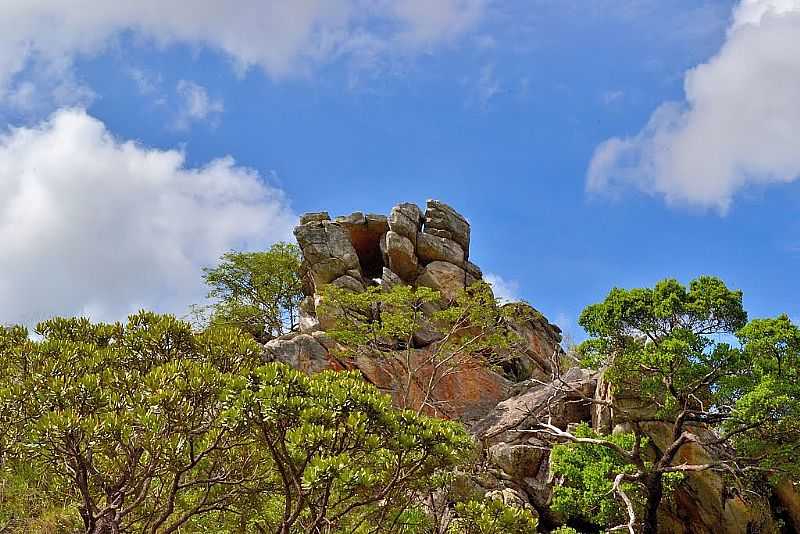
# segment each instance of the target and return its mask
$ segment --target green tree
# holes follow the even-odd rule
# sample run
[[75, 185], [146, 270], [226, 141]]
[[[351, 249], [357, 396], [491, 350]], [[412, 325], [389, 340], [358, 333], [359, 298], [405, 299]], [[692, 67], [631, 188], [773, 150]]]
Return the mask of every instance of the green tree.
[[[629, 515], [627, 528], [632, 534], [639, 523], [644, 534], [657, 532], [657, 511], [673, 473], [689, 473], [711, 469], [722, 472], [765, 471], [770, 474], [797, 473], [797, 435], [800, 395], [798, 388], [797, 328], [785, 318], [752, 322], [747, 327], [741, 292], [728, 289], [718, 278], [702, 277], [691, 282], [688, 288], [671, 279], [660, 282], [652, 289], [612, 290], [604, 302], [586, 307], [579, 321], [591, 337], [580, 348], [586, 360], [603, 369], [615, 397], [611, 399], [585, 399], [613, 410], [616, 423], [625, 423], [633, 432], [628, 444], [611, 437], [582, 435], [562, 430], [543, 422], [539, 431], [577, 445], [607, 448], [610, 452], [609, 463], [601, 464]], [[714, 460], [705, 464], [675, 463], [681, 449], [688, 444], [715, 449]], [[667, 445], [647, 447], [647, 423], [668, 425], [670, 437]], [[588, 454], [579, 447], [568, 447], [560, 456], [562, 462], [579, 466], [593, 466], [576, 456]], [[642, 517], [636, 517], [636, 501], [624, 489], [632, 484], [642, 494]], [[743, 346], [734, 346], [723, 341], [734, 341], [738, 331]], [[593, 500], [608, 488], [598, 484]], [[583, 481], [592, 473], [582, 472]]]
[[259, 358], [259, 346], [233, 329], [213, 328], [197, 335], [187, 324], [170, 317], [143, 312], [130, 317], [127, 324], [93, 324], [85, 319], [53, 319], [37, 326], [40, 341], [29, 340], [23, 328], [0, 331], [0, 419], [7, 431], [2, 460], [6, 466], [26, 465], [40, 475], [41, 491], [56, 503], [75, 500], [86, 533], [101, 534], [132, 531], [153, 533], [175, 532], [197, 515], [229, 506], [241, 496], [262, 489], [259, 485], [260, 459], [256, 451], [241, 452], [238, 438], [222, 425], [220, 395], [227, 383], [226, 372], [247, 367]]
[[[551, 471], [559, 482], [553, 489], [552, 510], [568, 518], [601, 525], [611, 525], [624, 524], [627, 520], [614, 499], [608, 497], [615, 494], [629, 498], [634, 509], [634, 515], [641, 512], [639, 489], [635, 484], [616, 478], [623, 474], [635, 474], [635, 468], [616, 449], [607, 446], [587, 443], [569, 443], [554, 446], [550, 459]], [[632, 450], [635, 438], [631, 432], [606, 436], [601, 436], [594, 432], [584, 423], [572, 433], [578, 438], [598, 439], [602, 438], [625, 450]], [[641, 445], [646, 445], [644, 438]]]
[[0, 524], [21, 532], [39, 529], [71, 529], [77, 520], [87, 534], [196, 532], [353, 533], [422, 533], [429, 523], [423, 497], [439, 473], [468, 461], [475, 445], [462, 425], [393, 408], [390, 399], [354, 373], [325, 372], [311, 377], [282, 364], [260, 365], [261, 346], [235, 328], [212, 327], [200, 333], [173, 317], [141, 312], [122, 324], [96, 324], [84, 319], [56, 319], [39, 324], [35, 341], [21, 327], [0, 330], [0, 418], [2, 446], [0, 453]]
[[389, 397], [380, 393], [356, 373], [327, 371], [310, 376], [284, 365], [273, 363], [259, 368], [252, 375], [235, 378], [227, 395], [229, 421], [250, 435], [271, 457], [278, 489], [252, 523], [261, 532], [287, 533], [380, 532], [412, 532], [425, 521], [417, 497], [422, 495], [437, 472], [452, 468], [470, 458], [474, 445], [464, 426], [393, 408]]
[[508, 505], [499, 499], [488, 498], [483, 500], [473, 500], [455, 504], [456, 517], [451, 524], [448, 532], [452, 534], [533, 534], [537, 531], [538, 521], [537, 517], [528, 509]]
[[230, 252], [223, 255], [218, 266], [204, 269], [204, 280], [210, 288], [209, 297], [215, 300], [210, 309], [210, 323], [234, 326], [249, 334], [262, 343], [296, 329], [298, 325], [299, 305], [303, 297], [300, 269], [300, 251], [296, 245], [278, 242], [265, 252]]
[[[508, 325], [509, 319], [516, 318], [517, 308], [498, 306], [488, 283], [478, 282], [461, 292], [455, 300], [441, 307], [441, 293], [426, 287], [413, 288], [405, 285], [397, 285], [387, 290], [372, 286], [363, 292], [354, 292], [331, 285], [323, 288], [322, 312], [337, 318], [337, 326], [327, 332], [344, 346], [343, 357], [372, 356], [399, 387], [398, 403], [401, 407], [437, 415], [447, 414], [447, 405], [435, 395], [437, 388], [446, 379], [470, 367], [501, 364], [513, 356], [513, 350], [523, 342]], [[427, 345], [426, 350], [416, 350], [420, 344]]]

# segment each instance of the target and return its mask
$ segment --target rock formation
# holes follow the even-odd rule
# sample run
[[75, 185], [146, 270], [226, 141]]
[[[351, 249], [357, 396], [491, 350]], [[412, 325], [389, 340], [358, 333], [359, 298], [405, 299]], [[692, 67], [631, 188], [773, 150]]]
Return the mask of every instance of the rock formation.
[[[329, 283], [356, 292], [377, 285], [388, 287], [401, 284], [434, 288], [447, 300], [483, 276], [479, 267], [469, 261], [470, 225], [464, 217], [441, 201], [429, 200], [424, 212], [415, 204], [403, 203], [393, 207], [388, 216], [358, 212], [333, 219], [326, 212], [304, 214], [294, 232], [303, 255], [304, 291], [306, 296], [301, 306], [300, 330], [265, 344], [265, 358], [285, 362], [311, 373], [326, 369], [358, 369], [369, 382], [393, 395], [398, 386], [373, 357], [357, 357], [350, 361], [339, 361], [335, 343], [325, 332], [335, 321], [320, 310], [321, 288]], [[494, 495], [536, 508], [545, 527], [558, 525], [561, 519], [549, 511], [553, 482], [549, 467], [549, 445], [541, 435], [525, 431], [534, 427], [546, 411], [551, 423], [564, 430], [584, 421], [605, 434], [620, 429], [612, 413], [585, 399], [608, 398], [611, 392], [601, 373], [576, 367], [561, 375], [569, 389], [550, 384], [552, 356], [560, 354], [561, 330], [525, 303], [515, 303], [523, 320], [509, 324], [524, 341], [524, 346], [497, 371], [479, 366], [468, 366], [446, 379], [435, 390], [436, 397], [447, 402], [448, 410], [440, 415], [464, 420], [484, 447], [487, 464], [485, 472], [464, 482], [471, 492]], [[660, 531], [666, 534], [734, 534], [800, 532], [800, 495], [791, 483], [782, 484], [773, 495], [744, 495], [732, 489], [720, 475], [709, 471], [689, 475], [670, 500], [665, 500], [660, 511]], [[437, 339], [420, 334], [415, 337], [414, 357], [423, 359]], [[710, 454], [694, 443], [682, 448], [678, 458], [697, 462]], [[667, 440], [665, 424], [653, 423], [647, 431], [655, 447], [663, 447]]]
[[[294, 232], [303, 255], [302, 265], [305, 297], [301, 305], [300, 331], [266, 343], [265, 358], [282, 361], [313, 373], [328, 368], [356, 368], [369, 380], [388, 393], [395, 393], [398, 386], [385, 370], [385, 361], [380, 365], [372, 358], [365, 357], [343, 362], [336, 358], [332, 340], [323, 333], [335, 324], [335, 317], [326, 317], [320, 306], [322, 287], [329, 284], [357, 292], [376, 285], [388, 287], [398, 284], [429, 287], [440, 292], [444, 299], [452, 299], [464, 288], [483, 278], [480, 268], [469, 261], [470, 226], [465, 218], [448, 205], [430, 199], [424, 212], [415, 204], [403, 203], [393, 207], [388, 216], [358, 212], [332, 219], [327, 212], [309, 213], [303, 216]], [[477, 420], [514, 392], [513, 384], [521, 378], [549, 376], [549, 360], [554, 351], [560, 351], [561, 331], [528, 305], [516, 304], [531, 313], [518, 313], [523, 319], [510, 325], [526, 342], [526, 347], [506, 360], [503, 374], [481, 366], [469, 366], [446, 378], [436, 387], [435, 396], [448, 404], [443, 415], [469, 421]], [[415, 350], [414, 358], [423, 362], [436, 338], [423, 331], [414, 336]], [[412, 388], [411, 397], [421, 396], [422, 392]]]

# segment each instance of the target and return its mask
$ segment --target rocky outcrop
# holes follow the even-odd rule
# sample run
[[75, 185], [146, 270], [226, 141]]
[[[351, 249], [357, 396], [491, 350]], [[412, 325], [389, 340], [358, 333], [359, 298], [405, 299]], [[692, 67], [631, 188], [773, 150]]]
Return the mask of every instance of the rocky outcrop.
[[[483, 277], [480, 267], [469, 261], [470, 226], [465, 217], [449, 206], [437, 200], [428, 200], [425, 212], [413, 203], [401, 203], [392, 208], [388, 216], [358, 212], [332, 219], [327, 212], [308, 213], [301, 218], [294, 234], [303, 254], [304, 288], [306, 296], [300, 307], [300, 332], [268, 343], [264, 356], [314, 372], [330, 367], [350, 366], [359, 369], [365, 378], [396, 397], [404, 387], [412, 402], [419, 400], [423, 388], [395, 383], [397, 359], [408, 355], [386, 349], [381, 354], [345, 362], [337, 362], [332, 352], [313, 342], [317, 334], [334, 326], [337, 318], [326, 314], [321, 305], [321, 288], [328, 283], [350, 291], [360, 292], [371, 286], [389, 288], [399, 284], [438, 290], [444, 299], [430, 309], [443, 308], [465, 288]], [[514, 382], [534, 376], [541, 377], [549, 375], [549, 358], [560, 349], [560, 331], [529, 306], [525, 307], [511, 326], [525, 342], [524, 347], [502, 357], [502, 367], [496, 370], [480, 365], [464, 365], [439, 383], [433, 392], [438, 415], [469, 421], [478, 420], [514, 392]], [[423, 329], [414, 334], [414, 359], [424, 362], [430, 346], [441, 337], [437, 332]], [[429, 370], [419, 366], [417, 381], [422, 385]]]
[[[312, 302], [322, 286], [336, 282], [340, 277], [348, 276], [366, 286], [374, 283], [382, 284], [387, 270], [403, 282], [414, 286], [422, 285], [442, 291], [446, 298], [451, 298], [461, 289], [482, 278], [482, 273], [476, 265], [467, 261], [469, 256], [470, 226], [465, 218], [448, 205], [436, 200], [429, 200], [424, 214], [415, 204], [401, 203], [394, 207], [388, 216], [358, 212], [332, 220], [326, 211], [304, 214], [294, 232], [303, 254], [303, 267], [306, 274], [306, 291]], [[353, 285], [352, 280], [347, 280], [346, 285]]]
[[428, 200], [425, 215], [424, 232], [431, 235], [448, 239], [459, 244], [465, 252], [469, 252], [470, 236], [470, 226], [466, 219], [449, 206], [437, 200]]
[[327, 213], [315, 213], [302, 217], [300, 225], [295, 228], [294, 234], [303, 252], [303, 269], [308, 275], [313, 287], [318, 287], [332, 282], [340, 277], [347, 275], [361, 277], [361, 272], [359, 266], [359, 258], [347, 232], [343, 226], [330, 220]]

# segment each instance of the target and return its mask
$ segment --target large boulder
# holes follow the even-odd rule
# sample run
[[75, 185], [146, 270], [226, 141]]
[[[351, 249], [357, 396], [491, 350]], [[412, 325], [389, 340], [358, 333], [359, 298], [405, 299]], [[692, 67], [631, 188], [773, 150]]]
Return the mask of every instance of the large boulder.
[[390, 230], [383, 237], [380, 243], [380, 247], [384, 257], [385, 261], [388, 265], [390, 270], [398, 275], [402, 280], [413, 281], [416, 276], [418, 269], [418, 260], [414, 250], [414, 245], [412, 241], [406, 237]]
[[320, 212], [312, 212], [306, 213], [301, 216], [299, 223], [301, 225], [310, 224], [308, 223], [317, 222], [330, 221], [331, 219], [329, 213], [325, 211]]
[[425, 215], [424, 232], [428, 234], [449, 239], [459, 244], [468, 255], [470, 239], [470, 226], [466, 219], [451, 207], [437, 200], [427, 200], [427, 207]]
[[416, 245], [417, 233], [421, 230], [424, 219], [421, 211], [418, 206], [412, 203], [402, 203], [392, 208], [388, 220], [388, 226], [390, 230], [409, 239]]
[[310, 373], [315, 373], [330, 368], [328, 349], [313, 336], [306, 334], [300, 334], [287, 338], [280, 338], [269, 341], [265, 344], [263, 353], [265, 361], [274, 361], [287, 364], [297, 369]]
[[[425, 412], [429, 414], [470, 423], [481, 419], [502, 400], [508, 397], [512, 386], [510, 382], [494, 371], [468, 358], [458, 360], [459, 365], [435, 375], [432, 390], [427, 388], [437, 362], [434, 346], [420, 349], [409, 349], [371, 354], [360, 354], [353, 364], [372, 383], [392, 396], [396, 404], [415, 409], [425, 403]], [[406, 366], [410, 363], [411, 368], [416, 370], [414, 380], [407, 382]]]
[[417, 235], [416, 250], [420, 260], [425, 264], [436, 261], [444, 261], [462, 267], [464, 266], [465, 254], [464, 250], [459, 244], [452, 240], [447, 238], [434, 236], [426, 233], [421, 232]]
[[538, 379], [519, 385], [517, 389], [527, 384], [527, 390], [501, 402], [479, 422], [472, 429], [473, 433], [486, 444], [502, 442], [512, 443], [519, 439], [524, 439], [532, 434], [523, 431], [536, 428], [541, 422], [546, 422], [564, 430], [571, 424], [591, 420], [590, 407], [592, 403], [585, 398], [591, 398], [596, 388], [597, 377], [594, 371], [577, 368], [572, 368], [565, 373], [560, 381], [542, 384]]
[[313, 290], [317, 290], [322, 286], [352, 271], [359, 273], [359, 258], [350, 240], [350, 234], [340, 225], [331, 221], [314, 219], [295, 227], [294, 234], [303, 254], [303, 263], [313, 282]]
[[503, 309], [509, 317], [514, 318], [507, 323], [522, 341], [522, 349], [517, 349], [504, 365], [508, 373], [518, 381], [534, 378], [547, 381], [551, 374], [551, 361], [555, 358], [559, 358], [564, 354], [561, 345], [562, 337], [560, 328], [550, 322], [539, 312], [528, 304], [519, 302], [504, 304]]
[[[778, 533], [768, 498], [754, 493], [742, 493], [727, 479], [712, 469], [687, 474], [685, 480], [678, 486], [669, 499], [664, 500], [659, 510], [660, 532], [664, 534], [749, 534], [753, 532]], [[673, 462], [674, 465], [686, 464], [699, 465], [715, 462], [718, 453], [694, 442], [689, 442], [680, 448]], [[672, 443], [672, 426], [665, 423], [640, 423], [655, 447], [662, 451]], [[717, 437], [711, 430], [701, 427], [692, 427], [691, 431], [703, 441], [712, 441]]]
[[332, 281], [331, 284], [336, 287], [354, 292], [361, 292], [365, 290], [365, 287], [362, 281], [350, 275], [345, 275], [340, 277], [339, 277]]
[[475, 281], [468, 275], [465, 270], [451, 263], [440, 261], [435, 261], [428, 264], [420, 274], [415, 283], [418, 286], [428, 287], [435, 290], [439, 291], [444, 299], [449, 300], [454, 300], [462, 290]]

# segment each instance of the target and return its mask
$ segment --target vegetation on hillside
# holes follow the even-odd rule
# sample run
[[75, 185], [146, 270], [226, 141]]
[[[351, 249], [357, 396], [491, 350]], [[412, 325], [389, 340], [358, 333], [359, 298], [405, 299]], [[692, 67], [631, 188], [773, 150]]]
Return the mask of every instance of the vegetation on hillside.
[[[389, 350], [396, 356], [386, 368], [402, 391], [393, 400], [354, 372], [327, 371], [310, 376], [281, 363], [263, 363], [261, 343], [296, 329], [301, 292], [299, 254], [295, 246], [280, 244], [263, 253], [229, 253], [204, 275], [215, 302], [201, 328], [173, 317], [142, 311], [123, 323], [103, 324], [80, 318], [55, 318], [39, 324], [33, 333], [20, 326], [0, 328], [0, 532], [129, 533], [167, 534], [172, 532], [366, 534], [525, 534], [544, 527], [532, 509], [454, 489], [454, 480], [486, 469], [479, 446], [461, 423], [434, 416], [447, 412], [433, 393], [441, 382], [468, 365], [500, 365], [518, 349], [520, 340], [508, 326], [510, 309], [498, 306], [487, 284], [476, 284], [445, 305], [436, 291], [402, 285], [356, 293], [333, 287], [324, 289], [321, 309], [338, 324], [329, 333], [341, 343], [341, 358], [379, 358]], [[740, 294], [713, 277], [702, 277], [685, 286], [671, 279], [650, 288], [612, 291], [603, 302], [586, 307], [579, 321], [590, 336], [578, 349], [583, 365], [602, 370], [610, 395], [582, 398], [600, 410], [613, 410], [616, 428], [557, 427], [545, 416], [532, 431], [553, 443], [550, 465], [555, 484], [550, 517], [596, 531], [657, 532], [659, 506], [689, 475], [712, 470], [739, 482], [798, 480], [800, 467], [800, 330], [785, 316], [747, 321]], [[554, 361], [554, 387], [573, 392]], [[713, 448], [715, 455], [685, 455], [687, 447]], [[653, 425], [669, 428], [665, 437], [653, 433]], [[565, 525], [554, 532], [578, 532]], [[419, 352], [421, 335], [427, 350]]]
[[[554, 448], [552, 469], [564, 476], [565, 487], [556, 489], [557, 503], [566, 514], [592, 516], [598, 526], [613, 527], [622, 515], [624, 527], [631, 533], [655, 534], [658, 529], [658, 508], [676, 476], [711, 470], [739, 480], [762, 476], [777, 480], [800, 475], [800, 331], [786, 316], [747, 322], [740, 291], [729, 290], [717, 277], [699, 277], [686, 287], [674, 280], [664, 280], [652, 288], [626, 290], [614, 288], [603, 302], [586, 307], [579, 321], [591, 337], [580, 347], [586, 363], [602, 370], [611, 387], [611, 398], [586, 400], [614, 413], [615, 423], [629, 430], [627, 434], [602, 436], [583, 428], [571, 433], [542, 421], [541, 432], [569, 443]], [[652, 443], [653, 425], [664, 425], [668, 431], [663, 443]], [[715, 455], [691, 454], [691, 450], [713, 450]], [[582, 503], [570, 512], [570, 501]]]
[[[321, 312], [336, 318], [336, 326], [327, 332], [341, 344], [341, 357], [354, 359], [360, 355], [372, 357], [400, 388], [397, 402], [400, 407], [441, 416], [447, 413], [446, 399], [437, 398], [435, 392], [442, 382], [471, 366], [499, 366], [514, 354], [514, 349], [521, 347], [523, 340], [507, 325], [513, 310], [498, 305], [487, 282], [477, 282], [459, 293], [455, 300], [444, 306], [439, 292], [429, 288], [398, 285], [390, 288], [372, 287], [358, 293], [330, 285], [323, 290]], [[416, 350], [421, 344], [427, 348], [423, 351]]]

